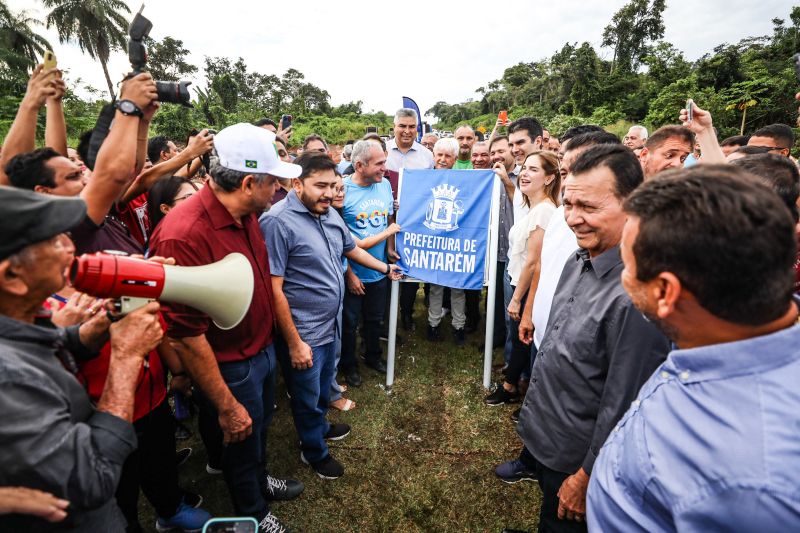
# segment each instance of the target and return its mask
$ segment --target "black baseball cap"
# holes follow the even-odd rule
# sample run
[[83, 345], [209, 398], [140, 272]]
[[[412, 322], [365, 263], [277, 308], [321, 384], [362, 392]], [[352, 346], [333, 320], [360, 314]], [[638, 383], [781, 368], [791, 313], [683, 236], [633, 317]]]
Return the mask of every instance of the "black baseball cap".
[[87, 209], [84, 201], [77, 197], [64, 197], [48, 195], [8, 186], [0, 186], [0, 257], [1, 261], [26, 247], [51, 238], [74, 228], [86, 218]]

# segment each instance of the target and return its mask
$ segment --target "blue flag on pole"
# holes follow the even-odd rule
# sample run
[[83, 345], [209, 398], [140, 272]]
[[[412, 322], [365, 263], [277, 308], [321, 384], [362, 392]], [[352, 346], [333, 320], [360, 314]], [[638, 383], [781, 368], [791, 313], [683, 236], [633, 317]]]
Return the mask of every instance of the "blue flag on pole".
[[492, 193], [495, 176], [493, 170], [413, 170], [403, 169], [401, 175], [398, 217], [397, 222], [403, 229], [396, 236], [396, 247], [400, 258], [398, 265], [407, 276], [452, 288], [479, 289], [483, 287], [486, 262]]
[[414, 100], [408, 97], [402, 97], [403, 103], [403, 107], [412, 109], [416, 111], [418, 119], [417, 122], [417, 137], [416, 141], [420, 142], [423, 134], [422, 129], [422, 116], [418, 106]]

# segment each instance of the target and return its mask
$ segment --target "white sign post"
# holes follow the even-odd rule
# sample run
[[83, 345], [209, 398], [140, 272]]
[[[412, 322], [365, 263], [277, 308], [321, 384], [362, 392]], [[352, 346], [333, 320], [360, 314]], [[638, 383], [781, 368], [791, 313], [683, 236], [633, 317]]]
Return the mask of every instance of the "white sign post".
[[[484, 284], [488, 286], [488, 298], [487, 302], [484, 359], [483, 386], [487, 389], [490, 384], [491, 372], [494, 322], [494, 300], [497, 294], [496, 277], [498, 245], [500, 190], [502, 183], [499, 177], [495, 177], [491, 201], [489, 230], [487, 236], [488, 241], [486, 267], [484, 271]], [[385, 391], [390, 394], [394, 382], [396, 351], [396, 339], [400, 281], [391, 281], [390, 304], [387, 356], [387, 369]], [[398, 189], [398, 199], [402, 190], [403, 178], [403, 168], [399, 170]], [[420, 283], [417, 279], [406, 279], [401, 282], [407, 282]]]

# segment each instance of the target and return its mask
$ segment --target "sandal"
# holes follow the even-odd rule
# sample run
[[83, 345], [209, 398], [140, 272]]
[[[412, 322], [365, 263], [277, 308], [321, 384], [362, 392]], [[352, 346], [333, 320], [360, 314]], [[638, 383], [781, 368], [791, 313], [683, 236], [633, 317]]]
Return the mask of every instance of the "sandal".
[[340, 398], [340, 399], [330, 402], [330, 407], [331, 407], [340, 411], [348, 411], [352, 410], [356, 407], [356, 403], [350, 399]]

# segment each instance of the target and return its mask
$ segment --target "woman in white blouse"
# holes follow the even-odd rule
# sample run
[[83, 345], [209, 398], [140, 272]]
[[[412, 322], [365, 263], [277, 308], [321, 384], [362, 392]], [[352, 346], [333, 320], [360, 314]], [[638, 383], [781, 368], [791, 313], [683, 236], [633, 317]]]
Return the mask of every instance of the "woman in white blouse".
[[[485, 402], [490, 405], [498, 405], [516, 401], [519, 397], [517, 385], [523, 372], [530, 368], [530, 360], [532, 347], [520, 342], [517, 329], [520, 319], [520, 310], [524, 308], [526, 296], [534, 275], [534, 269], [540, 254], [545, 230], [559, 203], [560, 179], [558, 160], [556, 153], [546, 151], [537, 151], [528, 155], [521, 168], [518, 178], [518, 187], [529, 210], [525, 216], [515, 222], [509, 232], [509, 244], [507, 273], [513, 290], [513, 296], [507, 310], [512, 321], [512, 350], [502, 386], [498, 386], [494, 392], [485, 398]], [[495, 171], [505, 172], [502, 166]]]

